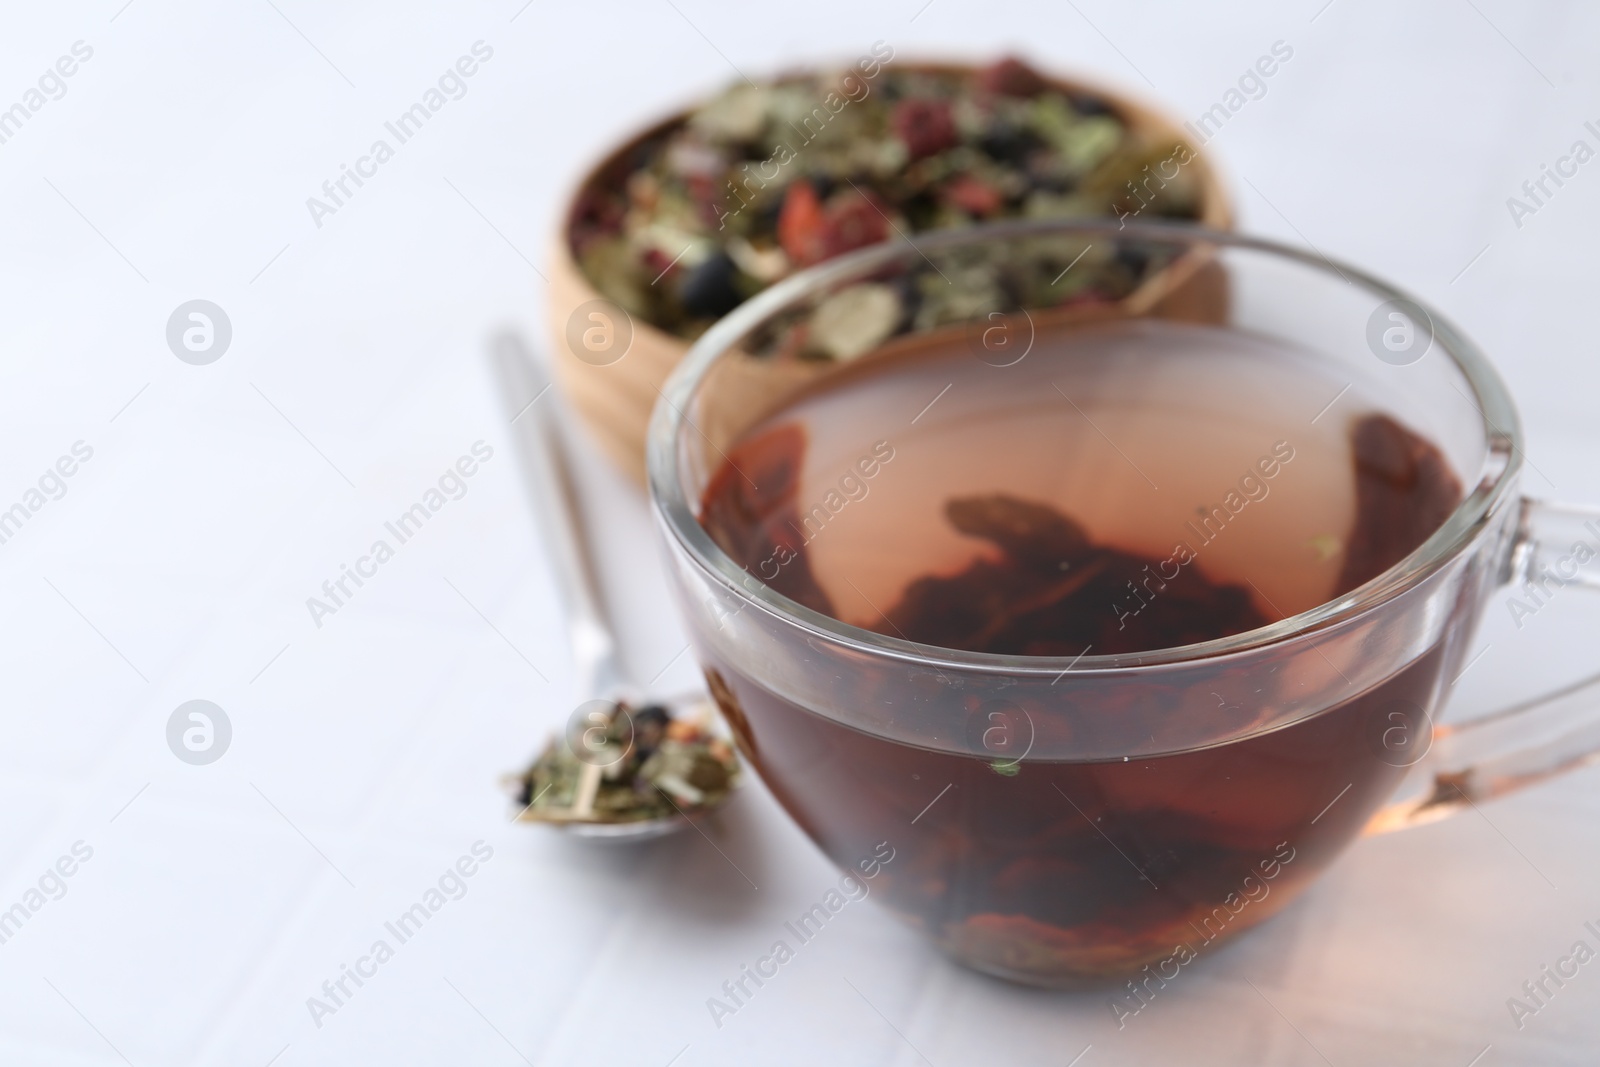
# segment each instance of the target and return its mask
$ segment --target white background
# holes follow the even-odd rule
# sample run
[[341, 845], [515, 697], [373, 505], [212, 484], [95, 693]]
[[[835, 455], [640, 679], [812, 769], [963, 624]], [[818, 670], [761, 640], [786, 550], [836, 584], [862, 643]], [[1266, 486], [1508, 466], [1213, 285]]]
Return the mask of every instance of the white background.
[[[0, 107], [10, 106], [79, 39], [94, 56], [0, 151], [0, 509], [81, 439], [94, 456], [0, 551], [0, 908], [10, 907], [78, 840], [94, 855], [0, 952], [0, 1063], [69, 1064], [677, 1064], [1120, 1064], [1581, 1064], [1600, 1040], [1600, 962], [1590, 964], [1518, 1032], [1504, 1002], [1600, 921], [1600, 778], [1591, 770], [1431, 828], [1359, 843], [1313, 893], [1272, 924], [1190, 969], [1119, 1033], [1105, 995], [1020, 991], [955, 969], [870, 903], [852, 905], [720, 1031], [704, 1003], [835, 881], [832, 870], [756, 784], [707, 829], [726, 858], [696, 833], [633, 850], [593, 848], [507, 823], [496, 776], [521, 764], [574, 704], [564, 633], [480, 349], [487, 331], [509, 321], [542, 338], [542, 265], [561, 194], [586, 161], [641, 122], [735, 77], [890, 43], [901, 57], [1023, 51], [1044, 65], [1088, 72], [1196, 118], [1278, 39], [1295, 54], [1211, 145], [1240, 204], [1241, 226], [1357, 262], [1437, 303], [1493, 355], [1529, 424], [1530, 491], [1567, 500], [1600, 500], [1594, 319], [1600, 160], [1516, 228], [1505, 201], [1600, 119], [1600, 10], [1573, 2], [1312, 0], [1226, 4], [917, 0], [764, 6], [691, 0], [326, 5], [297, 0], [89, 0], [7, 6], [0, 31]], [[667, 599], [643, 498], [579, 441], [583, 490], [632, 673], [675, 690], [698, 677]], [[1469, 711], [1575, 676], [1593, 664], [1598, 604], [1574, 592], [1515, 630], [1497, 599], [1457, 699]], [[469, 486], [319, 630], [304, 604], [479, 439], [496, 450]], [[452, 101], [320, 230], [304, 204], [480, 38], [495, 54]], [[478, 839], [495, 851], [451, 903], [319, 1029], [305, 1004]], [[233, 321], [232, 347], [211, 366], [181, 364], [164, 343], [168, 314], [191, 298], [215, 300]], [[188, 767], [166, 748], [168, 715], [194, 697], [226, 708], [235, 736], [219, 763]]]

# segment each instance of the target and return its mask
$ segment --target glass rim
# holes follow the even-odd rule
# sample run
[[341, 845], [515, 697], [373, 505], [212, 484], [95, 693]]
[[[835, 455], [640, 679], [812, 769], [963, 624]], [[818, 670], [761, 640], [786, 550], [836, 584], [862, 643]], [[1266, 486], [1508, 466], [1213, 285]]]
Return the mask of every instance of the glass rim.
[[[686, 551], [698, 567], [747, 604], [827, 640], [870, 654], [954, 669], [1009, 674], [1054, 675], [1193, 662], [1261, 648], [1353, 619], [1422, 583], [1471, 544], [1488, 517], [1498, 512], [1513, 491], [1522, 465], [1523, 437], [1517, 410], [1501, 378], [1479, 348], [1430, 304], [1364, 271], [1317, 253], [1266, 239], [1182, 223], [1103, 220], [1020, 220], [931, 232], [880, 243], [809, 267], [757, 294], [716, 323], [694, 343], [659, 391], [647, 437], [647, 483], [653, 506], [668, 534]], [[1062, 234], [1100, 235], [1242, 249], [1298, 263], [1330, 280], [1362, 286], [1382, 301], [1407, 300], [1424, 310], [1431, 319], [1434, 344], [1454, 363], [1472, 389], [1488, 451], [1471, 490], [1441, 526], [1415, 550], [1383, 572], [1341, 596], [1262, 627], [1221, 638], [1135, 653], [1066, 656], [1027, 656], [967, 651], [909, 641], [858, 627], [806, 607], [771, 588], [729, 557], [702, 527], [680, 479], [677, 443], [686, 428], [698, 433], [685, 411], [715, 363], [769, 316], [840, 281], [928, 251], [983, 242]]]

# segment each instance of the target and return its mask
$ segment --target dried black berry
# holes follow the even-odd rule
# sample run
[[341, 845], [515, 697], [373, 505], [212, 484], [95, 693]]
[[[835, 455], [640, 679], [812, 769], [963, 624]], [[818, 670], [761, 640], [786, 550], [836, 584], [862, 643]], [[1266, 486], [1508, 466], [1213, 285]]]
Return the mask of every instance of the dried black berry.
[[998, 162], [1020, 167], [1025, 165], [1030, 155], [1044, 146], [1043, 141], [1031, 131], [1011, 126], [1000, 126], [986, 133], [979, 141], [980, 148], [992, 159]]
[[741, 303], [742, 299], [735, 285], [737, 269], [727, 253], [719, 250], [690, 271], [683, 283], [679, 294], [682, 306], [688, 314], [698, 317], [720, 317]]
[[636, 727], [643, 725], [654, 725], [664, 730], [670, 719], [670, 715], [667, 709], [660, 705], [652, 704], [633, 712], [632, 716]]
[[1105, 101], [1099, 97], [1087, 94], [1072, 94], [1069, 99], [1075, 111], [1086, 117], [1101, 115], [1109, 115], [1116, 116], [1111, 106]]

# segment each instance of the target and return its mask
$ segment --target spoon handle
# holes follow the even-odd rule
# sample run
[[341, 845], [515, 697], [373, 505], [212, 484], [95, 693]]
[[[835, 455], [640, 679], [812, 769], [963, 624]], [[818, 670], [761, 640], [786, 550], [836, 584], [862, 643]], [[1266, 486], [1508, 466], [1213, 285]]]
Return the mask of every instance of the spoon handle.
[[491, 357], [519, 457], [525, 487], [539, 522], [548, 558], [561, 594], [582, 699], [615, 696], [625, 683], [616, 656], [616, 644], [598, 595], [565, 452], [552, 412], [554, 397], [545, 395], [552, 385], [534, 361], [521, 336], [509, 330], [496, 336], [491, 343]]

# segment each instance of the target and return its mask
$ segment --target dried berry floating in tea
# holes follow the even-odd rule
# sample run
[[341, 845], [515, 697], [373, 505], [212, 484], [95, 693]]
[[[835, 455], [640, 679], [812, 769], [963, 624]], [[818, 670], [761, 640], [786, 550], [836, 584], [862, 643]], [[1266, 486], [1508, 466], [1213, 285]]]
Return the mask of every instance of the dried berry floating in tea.
[[1358, 516], [1349, 540], [1344, 568], [1339, 581], [1341, 591], [1353, 589], [1388, 569], [1416, 548], [1444, 523], [1461, 499], [1460, 485], [1440, 450], [1385, 415], [1363, 418], [1353, 429]]
[[963, 533], [991, 542], [1003, 553], [999, 562], [980, 558], [955, 576], [926, 576], [911, 583], [900, 602], [887, 610], [884, 632], [943, 647], [1015, 655], [1075, 656], [1091, 648], [1100, 655], [1185, 645], [1255, 629], [1272, 621], [1256, 607], [1244, 586], [1211, 582], [1198, 569], [1186, 568], [1166, 581], [1146, 609], [1117, 616], [1105, 608], [1120, 601], [1156, 568], [1161, 561], [1091, 543], [1076, 522], [1047, 505], [998, 495], [951, 499], [946, 506], [947, 520]]

